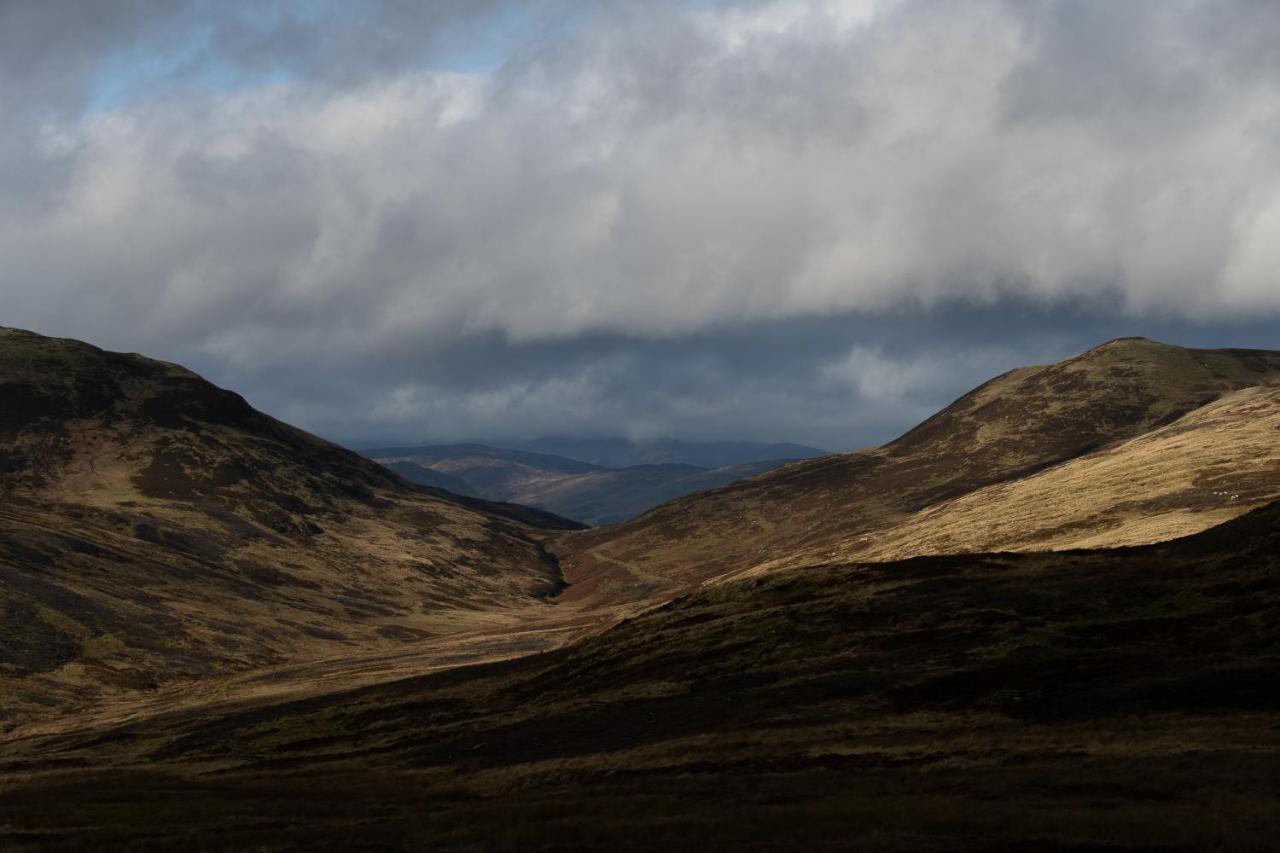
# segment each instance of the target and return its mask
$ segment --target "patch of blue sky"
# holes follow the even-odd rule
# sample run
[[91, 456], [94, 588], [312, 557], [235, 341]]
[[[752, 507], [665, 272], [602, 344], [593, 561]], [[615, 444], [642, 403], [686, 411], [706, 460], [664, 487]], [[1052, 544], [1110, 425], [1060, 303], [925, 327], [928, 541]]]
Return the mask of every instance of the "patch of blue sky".
[[[298, 79], [298, 73], [285, 56], [275, 67], [242, 67], [218, 53], [216, 20], [172, 21], [163, 33], [155, 32], [140, 45], [108, 56], [94, 77], [84, 113], [91, 114], [113, 111], [153, 97], [161, 88], [173, 83], [219, 93], [273, 85]], [[549, 16], [539, 4], [510, 3], [500, 6], [493, 15], [432, 34], [424, 34], [421, 61], [415, 63], [412, 56], [399, 56], [397, 71], [442, 70], [482, 75], [500, 68], [514, 53], [579, 31], [602, 7], [570, 3]], [[228, 6], [237, 26], [247, 26], [267, 33], [284, 26], [336, 28], [367, 26], [361, 4], [326, 0], [297, 0], [286, 4], [251, 3]], [[373, 58], [369, 70], [385, 72]]]
[[517, 45], [526, 39], [535, 26], [533, 18], [528, 9], [512, 5], [485, 22], [483, 27], [464, 33], [446, 34], [439, 45], [431, 66], [444, 70], [465, 73], [482, 74], [491, 72], [503, 64]]
[[146, 99], [167, 83], [177, 82], [212, 92], [226, 92], [284, 82], [293, 78], [292, 73], [284, 67], [247, 73], [214, 53], [210, 44], [213, 28], [206, 26], [192, 28], [185, 38], [160, 49], [153, 47], [123, 51], [108, 57], [100, 67], [92, 82], [84, 113], [89, 115], [117, 110]]
[[562, 42], [581, 32], [592, 19], [610, 8], [611, 0], [595, 4], [573, 2], [564, 4], [510, 3], [501, 6], [480, 26], [466, 27], [444, 35], [437, 47], [432, 67], [450, 71], [481, 74], [493, 72], [523, 50], [537, 51], [547, 43]]

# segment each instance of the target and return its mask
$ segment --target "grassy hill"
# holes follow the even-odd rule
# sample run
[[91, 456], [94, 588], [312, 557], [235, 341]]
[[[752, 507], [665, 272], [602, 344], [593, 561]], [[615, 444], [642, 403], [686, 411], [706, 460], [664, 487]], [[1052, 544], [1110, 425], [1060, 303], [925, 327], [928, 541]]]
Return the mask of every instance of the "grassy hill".
[[418, 488], [373, 462], [258, 413], [236, 394], [218, 388], [178, 366], [15, 330], [0, 329], [0, 683], [0, 724], [52, 705], [61, 711], [118, 694], [294, 658], [392, 646], [468, 627], [478, 612], [520, 612], [540, 606], [563, 585], [558, 566], [540, 542], [545, 530], [575, 526], [552, 515]]
[[[1117, 340], [1055, 365], [1019, 369], [983, 385], [893, 443], [867, 451], [804, 461], [666, 504], [628, 523], [578, 532], [557, 516], [414, 485], [370, 461], [261, 415], [240, 399], [175, 366], [8, 330], [0, 332], [0, 701], [8, 714], [0, 750], [0, 848], [9, 849], [673, 849], [1035, 850], [1062, 851], [1271, 850], [1280, 844], [1272, 814], [1280, 791], [1280, 353], [1190, 350], [1140, 339]], [[514, 461], [470, 447], [457, 453], [499, 470]], [[591, 476], [593, 465], [562, 459], [565, 475]]]
[[901, 559], [915, 555], [961, 553], [986, 550], [1033, 551], [1146, 544], [1178, 538], [1227, 520], [1280, 497], [1280, 387], [1261, 386], [1232, 392], [1168, 425], [1023, 478], [998, 483], [926, 507], [890, 527], [821, 544], [725, 577], [765, 574], [783, 566], [834, 560]]
[[[1179, 445], [1177, 421], [1235, 391], [1280, 384], [1280, 353], [1237, 350], [1193, 350], [1132, 337], [1114, 341], [1052, 366], [1020, 368], [982, 385], [893, 442], [879, 448], [797, 462], [753, 478], [667, 503], [625, 524], [571, 535], [557, 545], [572, 600], [614, 601], [663, 596], [714, 577], [787, 562], [875, 552], [881, 537], [901, 536], [898, 547], [883, 550], [885, 557], [913, 553], [907, 525], [921, 525], [919, 536], [936, 538], [926, 550], [985, 550], [1001, 546], [1007, 510], [1018, 506], [1021, 494], [989, 508], [977, 491], [1046, 473], [1042, 503], [1063, 499], [1052, 491], [1050, 468], [1101, 452], [1121, 453], [1120, 444], [1166, 426], [1166, 449]], [[1226, 441], [1214, 445], [1232, 475], [1203, 469], [1206, 485], [1182, 502], [1185, 511], [1168, 535], [1199, 530], [1275, 495], [1275, 479], [1240, 489], [1225, 484], [1255, 464], [1249, 447]], [[955, 525], [967, 532], [941, 545], [945, 524], [925, 530], [919, 514], [971, 493], [971, 513]], [[1083, 506], [1079, 515], [1059, 513], [1058, 525], [1083, 524], [1074, 535], [1084, 536], [1090, 519], [1111, 510], [1107, 494], [1088, 495], [1097, 485], [1076, 483], [1070, 500]], [[1025, 519], [1008, 543], [1021, 548], [1067, 542]], [[1240, 498], [1211, 494], [1217, 481]], [[1179, 464], [1197, 464], [1196, 453], [1182, 453]], [[1146, 456], [1132, 468], [1161, 464]], [[1265, 424], [1253, 439], [1267, 444]], [[1273, 395], [1259, 402], [1265, 409], [1274, 403]], [[980, 530], [999, 531], [997, 536], [976, 535]], [[1148, 495], [1156, 503], [1167, 494]]]
[[1275, 847], [1280, 745], [1280, 505], [1271, 505], [1195, 537], [1138, 549], [917, 558], [903, 562], [812, 566], [698, 591], [558, 651], [330, 696], [209, 715], [194, 710], [101, 730], [14, 741], [1, 754], [0, 806], [9, 817], [0, 839], [10, 846], [173, 844], [198, 836], [231, 847], [335, 842], [359, 850], [427, 844], [448, 849], [675, 849], [1072, 850], [1261, 850]]

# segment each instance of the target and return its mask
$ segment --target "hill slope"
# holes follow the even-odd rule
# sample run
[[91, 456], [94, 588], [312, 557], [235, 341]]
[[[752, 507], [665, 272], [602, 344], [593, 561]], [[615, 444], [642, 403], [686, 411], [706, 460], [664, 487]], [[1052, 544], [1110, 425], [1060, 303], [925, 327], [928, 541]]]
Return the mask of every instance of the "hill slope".
[[[608, 468], [555, 455], [469, 444], [370, 449], [364, 453], [417, 483], [436, 485], [441, 476], [462, 482], [470, 491], [486, 498], [536, 507], [593, 525], [621, 522], [673, 498], [716, 487], [778, 467], [784, 461], [778, 460], [744, 463], [729, 467], [710, 469], [682, 464], [644, 464], [621, 468]], [[423, 473], [407, 466], [425, 469]]]
[[[931, 506], [995, 484], [1015, 481], [1163, 427], [1231, 392], [1280, 383], [1280, 353], [1237, 350], [1193, 350], [1142, 339], [1120, 339], [1049, 367], [1020, 368], [986, 383], [893, 442], [875, 449], [798, 462], [727, 487], [673, 501], [625, 524], [569, 536], [556, 546], [570, 585], [567, 598], [614, 601], [653, 595], [659, 597], [688, 584], [805, 554], [837, 553], [849, 543], [884, 532]], [[1201, 529], [1222, 516], [1205, 515]], [[1236, 455], [1237, 467], [1248, 466], [1250, 459]], [[966, 542], [983, 550], [995, 543]], [[1249, 504], [1238, 503], [1234, 511], [1243, 512]]]
[[1035, 551], [1150, 544], [1194, 533], [1280, 498], [1280, 388], [1263, 386], [1231, 392], [1171, 424], [1023, 478], [998, 483], [926, 507], [890, 527], [801, 550], [728, 577], [759, 574], [790, 565], [837, 560], [889, 560], [921, 555], [985, 551]]
[[[450, 848], [512, 848], [706, 849], [1049, 850], [1270, 849], [1278, 842], [1273, 816], [1280, 749], [1280, 505], [1271, 505], [1195, 537], [1138, 549], [1050, 554], [932, 557], [893, 563], [814, 566], [698, 591], [566, 648], [519, 660], [391, 683], [355, 692], [209, 717], [196, 712], [140, 721], [120, 728], [12, 742], [1, 754], [0, 802], [9, 816], [8, 841], [107, 847], [148, 839], [158, 847], [198, 828], [240, 848], [341, 839], [352, 850], [427, 843]], [[47, 760], [73, 769], [48, 773]]]
[[391, 645], [469, 626], [478, 610], [524, 611], [560, 589], [560, 573], [533, 526], [564, 528], [574, 524], [545, 513], [423, 490], [355, 454], [267, 417], [233, 393], [217, 388], [178, 366], [15, 330], [0, 329], [0, 656], [0, 718], [52, 703], [65, 710], [103, 695], [298, 657]]

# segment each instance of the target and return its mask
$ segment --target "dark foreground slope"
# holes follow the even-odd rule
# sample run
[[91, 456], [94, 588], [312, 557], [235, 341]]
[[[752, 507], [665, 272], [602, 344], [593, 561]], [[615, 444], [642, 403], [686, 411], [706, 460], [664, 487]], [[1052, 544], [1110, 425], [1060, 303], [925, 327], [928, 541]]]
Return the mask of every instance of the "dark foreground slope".
[[366, 459], [259, 413], [240, 398], [175, 365], [11, 329], [0, 329], [0, 731], [33, 714], [42, 717], [119, 694], [152, 690], [159, 685], [298, 658], [389, 646], [458, 629], [475, 611], [537, 607], [562, 585], [557, 565], [542, 547], [540, 529], [577, 526], [546, 513], [420, 489]]
[[[622, 522], [666, 501], [698, 491], [719, 487], [775, 468], [786, 463], [781, 459], [748, 462], [714, 468], [669, 463], [633, 465], [619, 468], [604, 467], [555, 455], [469, 444], [374, 449], [365, 453], [413, 482], [539, 508], [592, 525]], [[462, 483], [460, 490], [440, 478]]]
[[1280, 795], [1280, 505], [1272, 505], [1190, 539], [1133, 549], [1055, 554], [923, 558], [894, 563], [817, 566], [701, 590], [556, 652], [328, 697], [210, 717], [194, 711], [107, 730], [11, 742], [0, 765], [0, 846], [52, 849], [295, 849], [762, 849], [1114, 851], [1271, 850], [1280, 845], [1274, 807]]
[[[821, 561], [828, 552], [849, 553], [851, 543], [875, 543], [877, 532], [889, 530], [924, 509], [995, 484], [1011, 482], [1146, 434], [1241, 389], [1280, 384], [1280, 353], [1242, 350], [1195, 350], [1132, 337], [1111, 342], [1051, 366], [1019, 368], [980, 386], [893, 442], [879, 448], [798, 462], [728, 486], [672, 501], [626, 523], [566, 537], [557, 547], [573, 600], [610, 601], [664, 596], [707, 579], [806, 554]], [[1207, 485], [1204, 506], [1230, 500], [1230, 495], [1211, 495]]]

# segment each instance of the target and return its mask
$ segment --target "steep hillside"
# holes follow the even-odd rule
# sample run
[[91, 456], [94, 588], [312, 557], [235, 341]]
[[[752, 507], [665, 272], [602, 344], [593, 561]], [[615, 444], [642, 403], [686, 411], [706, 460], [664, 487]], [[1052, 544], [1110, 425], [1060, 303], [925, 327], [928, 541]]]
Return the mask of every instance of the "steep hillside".
[[[1013, 481], [1125, 441], [1171, 423], [1235, 390], [1280, 383], [1280, 353], [1234, 350], [1194, 350], [1133, 338], [1114, 341], [1052, 366], [1019, 368], [979, 387], [895, 441], [876, 449], [798, 462], [724, 488], [673, 501], [623, 525], [572, 535], [557, 545], [570, 587], [564, 595], [571, 600], [617, 601], [666, 594], [685, 585], [805, 554], [842, 553], [853, 542], [876, 535], [932, 506], [994, 484]], [[1218, 495], [1215, 501], [1197, 500], [1195, 509], [1232, 504], [1230, 496]], [[1252, 464], [1248, 456], [1231, 455], [1239, 471]], [[1223, 517], [1222, 512], [1201, 516], [1200, 529]], [[1270, 494], [1264, 489], [1249, 493], [1256, 501]], [[1236, 501], [1232, 509], [1242, 512], [1249, 504]]]
[[1048, 554], [933, 557], [893, 563], [815, 566], [700, 590], [571, 646], [524, 659], [387, 684], [341, 695], [211, 715], [194, 710], [112, 728], [13, 741], [0, 751], [0, 843], [107, 849], [145, 842], [159, 849], [193, 833], [241, 849], [334, 841], [359, 851], [428, 844], [448, 849], [764, 849], [1128, 851], [1273, 849], [1280, 840], [1273, 817], [1280, 776], [1280, 505], [1272, 505], [1190, 539], [1136, 549]]
[[748, 576], [773, 571], [783, 566], [838, 560], [890, 560], [920, 555], [991, 551], [1028, 551], [1110, 547], [1154, 543], [1192, 534], [1280, 498], [1280, 387], [1263, 386], [1232, 392], [1171, 424], [1023, 478], [998, 483], [928, 506], [888, 528], [826, 543], [724, 577]]
[[0, 329], [0, 682], [0, 717], [15, 717], [49, 703], [63, 710], [109, 693], [153, 688], [159, 684], [304, 656], [391, 645], [459, 629], [479, 610], [526, 610], [560, 589], [560, 572], [528, 521], [548, 529], [574, 526], [549, 514], [420, 489], [364, 458], [260, 414], [240, 398], [177, 366], [14, 330]]
[[[464, 483], [469, 490], [485, 498], [536, 507], [589, 524], [609, 524], [629, 519], [665, 501], [698, 491], [713, 488], [778, 467], [783, 461], [752, 462], [712, 470], [683, 464], [647, 464], [621, 468], [607, 468], [559, 456], [472, 444], [370, 449], [364, 453], [414, 482], [436, 486], [441, 476]], [[426, 469], [424, 473], [408, 466]]]

